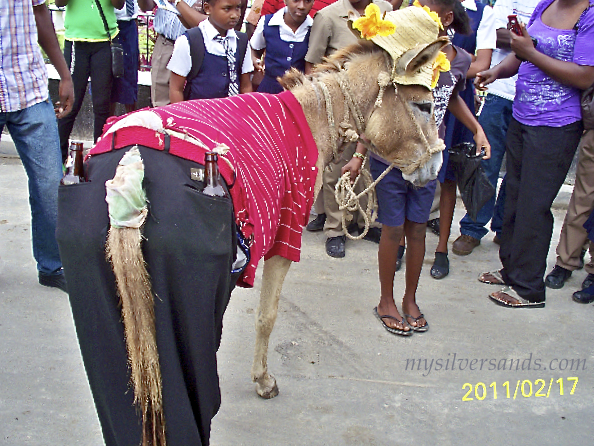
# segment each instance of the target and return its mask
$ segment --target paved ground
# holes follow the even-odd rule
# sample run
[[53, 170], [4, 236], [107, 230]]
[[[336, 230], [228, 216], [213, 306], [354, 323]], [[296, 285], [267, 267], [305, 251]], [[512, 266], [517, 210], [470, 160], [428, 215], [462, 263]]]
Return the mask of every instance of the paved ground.
[[[370, 312], [378, 302], [377, 245], [367, 242], [348, 242], [346, 259], [331, 259], [324, 254], [324, 235], [305, 233], [302, 262], [294, 265], [287, 278], [281, 300], [278, 321], [270, 341], [270, 369], [277, 377], [281, 394], [268, 402], [257, 397], [250, 381], [254, 316], [261, 281], [252, 290], [236, 289], [226, 314], [222, 345], [219, 354], [222, 406], [212, 425], [213, 446], [240, 445], [467, 445], [591, 445], [593, 436], [594, 392], [593, 306], [573, 303], [571, 297], [587, 273], [578, 270], [563, 289], [549, 291], [546, 309], [512, 310], [496, 306], [485, 297], [493, 289], [476, 281], [478, 272], [498, 267], [497, 247], [489, 234], [470, 257], [451, 256], [451, 275], [439, 282], [428, 276], [437, 238], [427, 233], [427, 254], [417, 299], [431, 326], [430, 332], [402, 338], [387, 333]], [[20, 162], [0, 147], [0, 209], [0, 445], [103, 445], [102, 438], [80, 356], [67, 297], [63, 292], [38, 286], [30, 244], [30, 222], [25, 175]], [[556, 222], [548, 269], [554, 264], [554, 249], [571, 189], [564, 187], [553, 208]], [[397, 273], [396, 289], [403, 290], [404, 271]], [[411, 371], [410, 359], [424, 361]], [[463, 217], [459, 202], [454, 221]], [[451, 241], [458, 237], [458, 226], [455, 222]], [[579, 379], [572, 394], [573, 377]]]

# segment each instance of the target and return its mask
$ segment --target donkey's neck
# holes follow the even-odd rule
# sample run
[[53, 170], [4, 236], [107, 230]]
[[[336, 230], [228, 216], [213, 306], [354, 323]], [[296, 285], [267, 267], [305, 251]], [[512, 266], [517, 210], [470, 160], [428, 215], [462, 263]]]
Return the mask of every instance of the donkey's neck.
[[[322, 173], [325, 167], [332, 161], [335, 151], [342, 149], [339, 147], [333, 147], [333, 141], [338, 141], [338, 145], [342, 141], [338, 135], [338, 128], [343, 118], [346, 105], [342, 94], [336, 81], [329, 82], [327, 77], [325, 82], [330, 94], [331, 102], [331, 107], [327, 107], [326, 101], [322, 92], [319, 87], [314, 87], [313, 82], [308, 82], [292, 90], [292, 92], [302, 108], [313, 137], [316, 143], [319, 155], [316, 165], [318, 169], [318, 175], [315, 186], [316, 194], [320, 190], [322, 183]], [[334, 122], [334, 128], [330, 128], [328, 113], [329, 108]]]

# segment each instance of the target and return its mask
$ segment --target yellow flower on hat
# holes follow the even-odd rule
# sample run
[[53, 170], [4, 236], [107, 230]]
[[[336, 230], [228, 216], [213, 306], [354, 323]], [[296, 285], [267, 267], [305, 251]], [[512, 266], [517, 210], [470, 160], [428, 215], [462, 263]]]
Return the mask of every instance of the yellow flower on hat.
[[451, 68], [450, 62], [444, 52], [440, 51], [438, 55], [433, 64], [433, 76], [431, 84], [431, 89], [435, 88], [439, 79], [440, 72], [448, 72]]
[[370, 3], [365, 10], [365, 15], [353, 22], [353, 27], [361, 32], [361, 36], [369, 40], [370, 39], [378, 35], [383, 36], [389, 36], [395, 32], [395, 26], [392, 22], [381, 19], [381, 12], [378, 6], [372, 3]]
[[422, 6], [419, 2], [418, 0], [414, 0], [413, 6], [419, 7], [426, 11], [433, 20], [437, 23], [438, 23], [440, 29], [442, 30], [444, 29], [439, 16], [436, 12], [432, 11], [426, 6]]

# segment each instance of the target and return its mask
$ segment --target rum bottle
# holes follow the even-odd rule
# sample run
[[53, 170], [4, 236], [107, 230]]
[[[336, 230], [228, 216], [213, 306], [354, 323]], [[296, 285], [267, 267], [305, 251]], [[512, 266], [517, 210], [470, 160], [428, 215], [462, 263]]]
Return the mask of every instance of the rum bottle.
[[228, 193], [222, 183], [222, 182], [218, 167], [218, 155], [214, 152], [206, 152], [205, 157], [204, 184], [203, 193], [212, 196], [229, 197]]
[[66, 170], [61, 182], [62, 185], [69, 185], [87, 182], [84, 175], [83, 156], [83, 142], [73, 142], [70, 145], [68, 158], [65, 165]]

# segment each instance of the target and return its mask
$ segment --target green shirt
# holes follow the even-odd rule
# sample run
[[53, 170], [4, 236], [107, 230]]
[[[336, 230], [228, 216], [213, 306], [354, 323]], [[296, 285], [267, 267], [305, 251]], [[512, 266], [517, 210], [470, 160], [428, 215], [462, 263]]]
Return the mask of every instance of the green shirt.
[[[103, 21], [100, 14], [95, 0], [70, 0], [66, 7], [64, 24], [65, 30], [65, 39], [72, 41], [88, 41], [92, 42], [103, 41], [107, 41], [108, 38]], [[110, 0], [99, 0], [106, 19], [111, 37], [115, 37], [119, 32], [115, 15], [115, 10]]]

